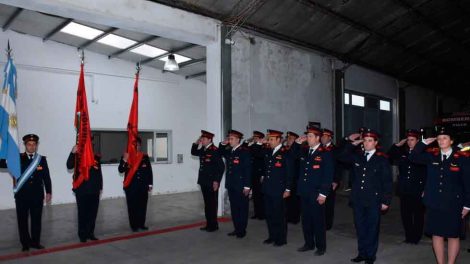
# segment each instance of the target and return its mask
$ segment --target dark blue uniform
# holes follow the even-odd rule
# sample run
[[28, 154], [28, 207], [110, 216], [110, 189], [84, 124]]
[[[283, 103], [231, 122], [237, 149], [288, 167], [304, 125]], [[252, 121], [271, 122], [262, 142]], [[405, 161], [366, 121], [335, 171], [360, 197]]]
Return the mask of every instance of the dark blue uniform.
[[226, 161], [226, 172], [225, 187], [228, 192], [231, 210], [232, 219], [237, 237], [245, 237], [248, 218], [249, 197], [243, 194], [244, 187], [251, 188], [251, 157], [249, 149], [246, 146], [240, 145], [234, 150], [228, 145], [219, 144], [219, 151]]
[[[15, 194], [15, 201], [20, 241], [24, 249], [28, 249], [31, 247], [38, 247], [40, 244], [41, 226], [42, 212], [44, 200], [44, 189], [47, 194], [51, 194], [52, 191], [51, 182], [47, 161], [45, 156], [42, 156], [39, 164], [34, 171], [28, 181], [24, 183], [23, 187]], [[20, 157], [21, 169], [22, 174], [29, 166], [33, 159], [25, 153], [21, 153]], [[31, 217], [31, 237], [29, 230], [28, 222], [29, 214]], [[0, 167], [3, 168], [7, 167], [5, 160], [1, 160]]]
[[467, 152], [459, 152], [458, 149], [453, 149], [451, 155], [444, 160], [440, 150], [429, 152], [424, 151], [425, 143], [419, 142], [409, 157], [412, 161], [423, 164], [427, 166], [427, 180], [424, 191], [423, 201], [427, 209], [426, 223], [425, 232], [430, 235], [452, 238], [458, 238], [461, 234], [462, 221], [461, 214], [463, 207], [470, 208], [470, 160]]
[[[89, 180], [84, 182], [77, 188], [73, 190], [75, 194], [78, 212], [78, 235], [81, 241], [85, 242], [88, 239], [96, 240], [94, 233], [96, 219], [98, 211], [100, 194], [103, 187], [102, 170], [101, 172], [100, 156], [95, 155], [94, 159], [95, 159], [94, 165], [89, 169]], [[74, 169], [75, 165], [75, 154], [70, 152], [66, 165], [68, 170]]]
[[336, 199], [336, 192], [340, 186], [343, 170], [343, 164], [336, 160], [336, 154], [338, 149], [335, 145], [331, 143], [331, 144], [327, 146], [323, 146], [327, 151], [331, 153], [334, 161], [334, 165], [333, 182], [337, 184], [335, 191], [331, 186], [330, 192], [327, 198], [325, 205], [325, 218], [326, 230], [330, 230], [332, 228], [334, 220], [335, 205]]
[[254, 215], [253, 218], [262, 219], [266, 218], [265, 217], [264, 205], [263, 194], [261, 188], [262, 184], [261, 179], [265, 172], [264, 165], [264, 156], [258, 157], [260, 156], [255, 154], [259, 152], [267, 146], [260, 144], [255, 143], [248, 146], [252, 155], [252, 169], [251, 173], [252, 181], [252, 195], [254, 211]]
[[[144, 154], [141, 162], [130, 184], [127, 188], [124, 188], [128, 210], [129, 221], [131, 229], [136, 232], [139, 229], [147, 229], [145, 226], [146, 215], [148, 198], [148, 194], [150, 186], [153, 186], [153, 175], [150, 160], [148, 155]], [[127, 162], [126, 162], [121, 158], [118, 170], [121, 173], [125, 173], [125, 179], [127, 178], [130, 167]]]
[[267, 241], [272, 242], [276, 245], [283, 245], [287, 243], [287, 226], [285, 216], [285, 203], [283, 197], [284, 192], [292, 187], [293, 169], [292, 157], [289, 150], [286, 147], [282, 146], [275, 153], [273, 149], [266, 148], [260, 153], [264, 156], [265, 168], [265, 174], [263, 178], [262, 187], [265, 209], [265, 214], [267, 222], [269, 236]]
[[424, 206], [421, 198], [426, 181], [426, 166], [412, 162], [409, 157], [411, 151], [407, 146], [399, 147], [393, 144], [388, 153], [390, 159], [398, 165], [399, 170], [397, 190], [397, 193], [400, 198], [400, 205], [401, 217], [405, 232], [406, 242], [409, 243], [418, 243], [421, 239], [423, 233], [424, 219]]
[[200, 185], [204, 201], [206, 222], [207, 222], [206, 229], [210, 231], [213, 230], [218, 229], [217, 215], [218, 195], [218, 190], [214, 191], [213, 186], [214, 182], [220, 183], [224, 170], [225, 166], [216, 146], [212, 144], [206, 148], [193, 143], [191, 150], [191, 154], [199, 157], [200, 164], [197, 183]]
[[334, 170], [334, 160], [331, 152], [319, 145], [315, 151], [311, 152], [309, 145], [301, 145], [295, 142], [291, 149], [294, 155], [300, 159], [297, 193], [301, 198], [302, 210], [302, 225], [305, 242], [305, 246], [310, 249], [317, 248], [321, 252], [326, 250], [326, 237], [325, 214], [325, 204], [320, 205], [317, 200], [320, 194], [327, 197], [330, 193]]
[[392, 182], [393, 182], [389, 160], [382, 152], [377, 151], [367, 160], [364, 154], [360, 154], [355, 151], [356, 147], [348, 142], [338, 156], [338, 160], [352, 165], [353, 174], [352, 183], [352, 191], [350, 197], [350, 203], [353, 209], [356, 230], [358, 242], [358, 249], [360, 257], [374, 261], [378, 247], [378, 241], [380, 226], [381, 208], [381, 204], [390, 205], [392, 197]]

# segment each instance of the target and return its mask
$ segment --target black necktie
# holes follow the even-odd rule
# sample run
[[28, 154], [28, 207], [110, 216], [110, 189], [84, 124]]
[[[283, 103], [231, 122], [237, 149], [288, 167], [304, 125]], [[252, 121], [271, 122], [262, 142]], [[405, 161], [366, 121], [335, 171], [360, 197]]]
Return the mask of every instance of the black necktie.
[[443, 159], [441, 160], [445, 161], [447, 159], [447, 155], [443, 154]]
[[364, 155], [367, 162], [368, 155], [371, 154], [369, 152], [365, 152]]
[[33, 156], [33, 154], [29, 154], [29, 159], [32, 160]]
[[309, 151], [309, 155], [312, 155], [314, 151], [315, 150], [311, 148]]

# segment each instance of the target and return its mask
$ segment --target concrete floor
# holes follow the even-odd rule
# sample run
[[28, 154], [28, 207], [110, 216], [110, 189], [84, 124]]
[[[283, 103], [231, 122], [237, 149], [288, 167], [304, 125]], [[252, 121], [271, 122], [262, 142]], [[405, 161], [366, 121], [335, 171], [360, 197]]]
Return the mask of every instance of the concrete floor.
[[[308, 263], [318, 261], [324, 263], [349, 263], [349, 259], [356, 255], [356, 243], [350, 208], [347, 205], [347, 197], [339, 196], [334, 227], [327, 235], [327, 253], [320, 257], [314, 257], [313, 252], [299, 253], [295, 250], [304, 244], [300, 225], [289, 225], [288, 244], [280, 249], [261, 243], [267, 236], [265, 221], [250, 220], [247, 237], [243, 239], [236, 239], [225, 235], [233, 229], [232, 222], [220, 223], [220, 231], [213, 233], [201, 232], [198, 227], [171, 232], [124, 240], [81, 248], [62, 251], [8, 261], [8, 263], [84, 263], [88, 262], [99, 263], [112, 260], [113, 264], [122, 263], [256, 263], [264, 262], [275, 263]], [[403, 234], [399, 216], [396, 198], [392, 210], [383, 217], [377, 263], [434, 263], [430, 240], [427, 238], [418, 245], [402, 244]], [[149, 200], [148, 215], [148, 226], [153, 230], [199, 222], [204, 219], [202, 208], [202, 198], [199, 192], [156, 196]], [[76, 205], [45, 206], [43, 217], [43, 230], [42, 241], [47, 248], [78, 242], [76, 231]], [[131, 234], [128, 226], [125, 199], [102, 200], [100, 207], [95, 235], [102, 239]], [[19, 252], [20, 247], [16, 227], [16, 218], [14, 210], [0, 211], [0, 217], [3, 223], [0, 227], [0, 256]], [[470, 263], [470, 255], [465, 249], [470, 246], [469, 241], [463, 241], [458, 263]]]

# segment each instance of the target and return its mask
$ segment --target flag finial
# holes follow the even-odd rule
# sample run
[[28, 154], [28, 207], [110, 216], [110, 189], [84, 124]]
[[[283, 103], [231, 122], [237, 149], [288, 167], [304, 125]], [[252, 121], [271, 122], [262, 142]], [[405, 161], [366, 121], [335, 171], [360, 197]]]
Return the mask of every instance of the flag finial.
[[142, 68], [141, 63], [140, 61], [136, 63], [136, 74], [139, 74]]
[[85, 58], [84, 51], [82, 48], [81, 51], [79, 55], [81, 62], [82, 66], [84, 64]]
[[8, 59], [11, 58], [11, 53], [12, 51], [9, 40], [8, 39], [7, 47], [6, 51]]

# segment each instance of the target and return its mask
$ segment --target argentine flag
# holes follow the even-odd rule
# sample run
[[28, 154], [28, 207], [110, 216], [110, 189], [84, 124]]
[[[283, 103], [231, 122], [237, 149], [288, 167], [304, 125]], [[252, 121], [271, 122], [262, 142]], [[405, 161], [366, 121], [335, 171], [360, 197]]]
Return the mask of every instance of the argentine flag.
[[0, 159], [7, 159], [8, 169], [11, 175], [17, 180], [21, 175], [18, 134], [17, 122], [16, 101], [17, 90], [16, 89], [16, 70], [11, 57], [9, 57], [4, 69], [4, 78], [0, 96], [1, 99], [0, 104]]

